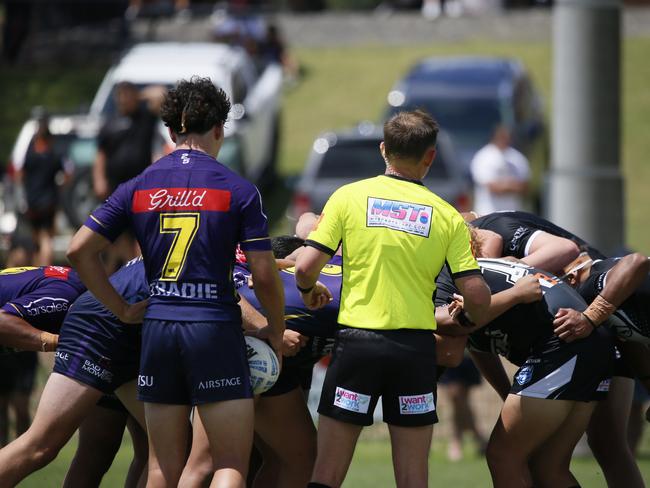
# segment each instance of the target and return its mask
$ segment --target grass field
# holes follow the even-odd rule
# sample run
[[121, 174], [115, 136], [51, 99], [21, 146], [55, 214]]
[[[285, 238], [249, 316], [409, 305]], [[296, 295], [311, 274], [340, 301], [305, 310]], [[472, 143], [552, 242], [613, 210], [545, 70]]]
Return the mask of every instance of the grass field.
[[[362, 435], [351, 468], [344, 486], [351, 488], [380, 488], [394, 486], [390, 454], [390, 445], [383, 434], [383, 427], [376, 427], [372, 433]], [[434, 436], [434, 447], [430, 460], [430, 486], [437, 487], [452, 486], [462, 488], [472, 487], [481, 488], [490, 486], [490, 476], [484, 459], [473, 452], [466, 445], [464, 460], [453, 463], [446, 460], [443, 441]], [[61, 453], [55, 462], [46, 468], [34, 474], [18, 486], [22, 488], [37, 488], [61, 486], [68, 466], [74, 454], [75, 442], [71, 441]], [[592, 458], [588, 457], [574, 459], [571, 470], [584, 488], [598, 488], [606, 486], [600, 468]], [[122, 486], [131, 457], [130, 439], [127, 433], [124, 438], [123, 445], [110, 470], [105, 477], [101, 486], [105, 488], [113, 488]], [[644, 456], [639, 462], [644, 478], [650, 482], [650, 443], [647, 435], [643, 447]], [[378, 435], [377, 430], [382, 430]]]

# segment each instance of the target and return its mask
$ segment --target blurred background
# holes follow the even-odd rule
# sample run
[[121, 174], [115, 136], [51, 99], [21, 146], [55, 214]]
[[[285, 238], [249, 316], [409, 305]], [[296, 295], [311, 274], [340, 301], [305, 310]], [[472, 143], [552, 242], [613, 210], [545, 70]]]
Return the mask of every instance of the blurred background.
[[[0, 71], [0, 248], [3, 263], [19, 254], [19, 264], [63, 263], [68, 240], [88, 214], [124, 176], [132, 154], [141, 154], [145, 166], [172, 148], [165, 129], [156, 117], [161, 97], [178, 79], [196, 74], [211, 77], [234, 101], [220, 160], [256, 183], [262, 191], [274, 234], [292, 232], [297, 216], [304, 211], [319, 211], [331, 192], [344, 183], [384, 171], [378, 148], [383, 120], [400, 109], [421, 107], [431, 112], [441, 124], [438, 157], [426, 184], [462, 211], [474, 208], [473, 156], [492, 140], [495, 127], [506, 127], [509, 144], [524, 156], [530, 169], [521, 196], [521, 208], [545, 215], [548, 210], [554, 92], [554, 55], [562, 46], [553, 46], [553, 1], [535, 0], [301, 0], [215, 2], [190, 0], [0, 1], [0, 23], [3, 32]], [[650, 254], [650, 228], [645, 210], [650, 206], [650, 92], [646, 86], [650, 76], [650, 0], [626, 1], [621, 11], [620, 63], [620, 166], [623, 177], [624, 234], [618, 245]], [[449, 454], [445, 446], [450, 433], [449, 399], [442, 395], [440, 407], [442, 421], [434, 437], [434, 462], [443, 482], [465, 476], [488, 476], [478, 440], [467, 437], [464, 449], [470, 464], [442, 469]], [[379, 426], [365, 434], [362, 467], [350, 474], [350, 486], [363, 486], [365, 471], [387, 477], [385, 432]], [[480, 385], [470, 398], [483, 436], [488, 434], [500, 406], [495, 393]], [[66, 452], [60, 461], [25, 482], [23, 486], [56, 486], [67, 468]], [[604, 486], [596, 464], [588, 459], [576, 469], [594, 482], [583, 486]], [[639, 450], [643, 472], [650, 478], [650, 444], [645, 437]], [[129, 456], [126, 448], [108, 475], [121, 479]], [[618, 138], [618, 134], [604, 134], [600, 138]], [[148, 127], [134, 135], [134, 127]]]

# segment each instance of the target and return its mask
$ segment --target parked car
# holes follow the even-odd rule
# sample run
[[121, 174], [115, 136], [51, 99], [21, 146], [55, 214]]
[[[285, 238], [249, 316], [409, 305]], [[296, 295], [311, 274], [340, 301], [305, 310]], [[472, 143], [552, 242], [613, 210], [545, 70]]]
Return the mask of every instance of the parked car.
[[113, 93], [116, 83], [128, 81], [141, 88], [158, 84], [170, 89], [179, 79], [188, 79], [194, 75], [210, 78], [214, 83], [225, 91], [232, 103], [232, 109], [225, 127], [225, 152], [230, 153], [225, 157], [248, 178], [259, 184], [265, 183], [264, 177], [273, 174], [277, 155], [281, 102], [282, 80], [282, 67], [274, 62], [259, 69], [243, 48], [215, 43], [182, 43], [165, 42], [161, 43], [144, 43], [133, 46], [106, 74], [90, 107], [90, 115], [104, 120], [115, 112]]
[[[383, 138], [382, 128], [370, 123], [364, 123], [348, 131], [323, 133], [316, 139], [293, 196], [291, 212], [294, 218], [307, 211], [320, 212], [330, 195], [341, 186], [361, 179], [383, 174], [385, 163], [380, 153], [379, 145]], [[455, 155], [454, 150], [448, 135], [441, 131], [438, 136], [437, 155], [424, 182], [427, 187], [462, 211], [469, 210], [469, 182], [463, 175]]]
[[[434, 116], [442, 128], [448, 132], [458, 152], [464, 171], [468, 172], [471, 159], [480, 148], [488, 143], [495, 127], [502, 124], [510, 128], [514, 146], [530, 158], [533, 153], [541, 154], [543, 159], [548, 159], [547, 142], [541, 99], [534, 87], [523, 65], [514, 59], [479, 57], [458, 57], [440, 58], [434, 57], [416, 63], [402, 79], [398, 81], [388, 95], [387, 117], [399, 111], [423, 108]], [[547, 161], [542, 161], [540, 165], [545, 166]]]

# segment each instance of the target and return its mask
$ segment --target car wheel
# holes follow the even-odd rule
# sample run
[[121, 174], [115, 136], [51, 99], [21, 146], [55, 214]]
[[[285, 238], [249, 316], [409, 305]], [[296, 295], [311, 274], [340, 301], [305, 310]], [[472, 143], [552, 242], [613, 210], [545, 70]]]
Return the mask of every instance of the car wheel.
[[64, 193], [63, 200], [63, 208], [67, 219], [71, 226], [76, 229], [84, 223], [88, 216], [100, 203], [94, 194], [92, 182], [92, 167], [76, 168], [73, 180], [68, 188]]

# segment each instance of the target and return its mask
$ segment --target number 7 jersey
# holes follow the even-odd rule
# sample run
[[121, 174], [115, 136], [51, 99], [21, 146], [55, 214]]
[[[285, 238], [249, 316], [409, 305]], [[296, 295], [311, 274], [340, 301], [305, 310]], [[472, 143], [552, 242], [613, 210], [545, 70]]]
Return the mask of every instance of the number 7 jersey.
[[239, 320], [240, 314], [232, 278], [236, 243], [245, 251], [270, 251], [267, 220], [262, 208], [261, 197], [256, 187], [203, 152], [187, 150], [178, 150], [154, 163], [139, 176], [119, 186], [103, 205], [91, 214], [84, 225], [113, 242], [127, 227], [133, 231], [141, 247], [151, 296], [145, 317], [151, 319], [182, 321], [224, 321]]

